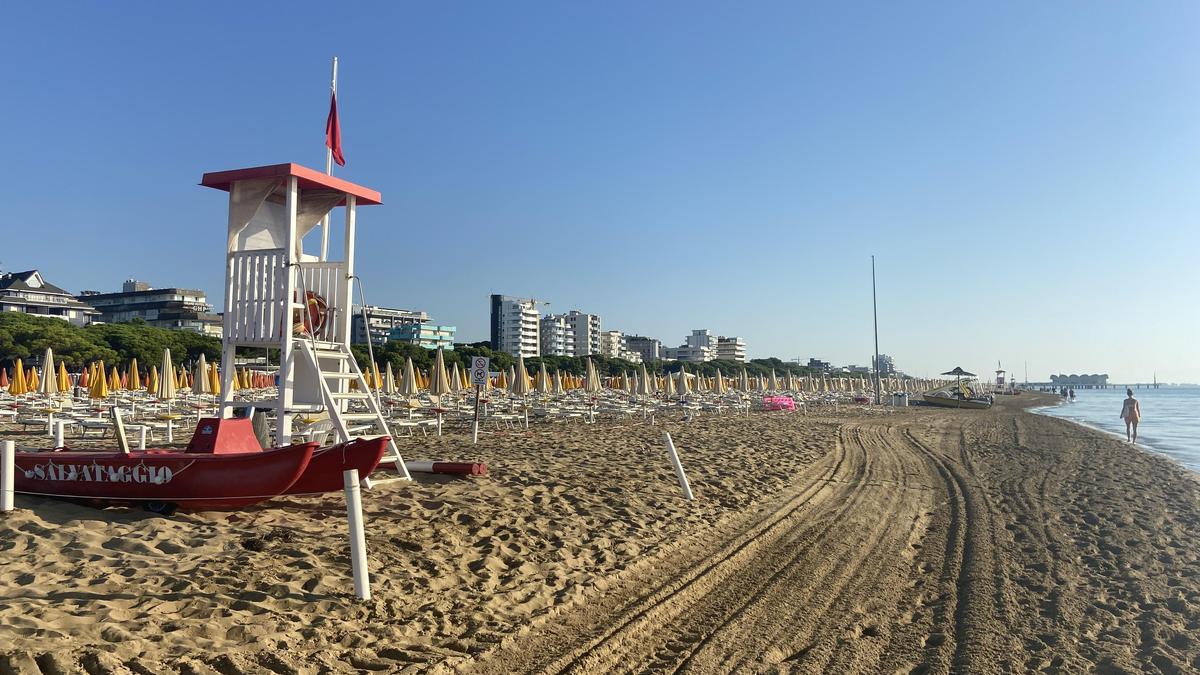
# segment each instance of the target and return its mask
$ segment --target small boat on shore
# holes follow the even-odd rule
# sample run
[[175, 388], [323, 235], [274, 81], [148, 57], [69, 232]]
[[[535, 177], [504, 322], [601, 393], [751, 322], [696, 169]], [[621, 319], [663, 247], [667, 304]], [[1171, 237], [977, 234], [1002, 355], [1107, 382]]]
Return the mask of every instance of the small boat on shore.
[[282, 495], [309, 495], [342, 490], [344, 470], [357, 469], [364, 478], [376, 468], [385, 453], [389, 437], [365, 438], [319, 449], [317, 443], [302, 443], [264, 451], [256, 438], [249, 419], [201, 419], [186, 450], [168, 448], [131, 451], [46, 450], [17, 452], [15, 488], [19, 493], [75, 500], [100, 506], [138, 504], [153, 512], [168, 513], [177, 510], [225, 510], [247, 506]]
[[210, 454], [164, 449], [126, 452], [96, 451], [49, 451], [16, 453], [15, 491], [19, 493], [76, 500], [99, 505], [138, 504], [153, 512], [170, 512], [177, 508], [188, 510], [219, 510], [239, 508], [270, 499], [286, 491], [306, 470], [318, 444], [310, 442], [267, 451]]
[[991, 407], [993, 402], [991, 397], [978, 394], [962, 379], [975, 376], [959, 367], [941, 374], [946, 375], [953, 375], [957, 378], [955, 383], [923, 394], [923, 399], [927, 404], [943, 407], [970, 409], [987, 409]]
[[343, 490], [343, 471], [357, 468], [360, 478], [366, 478], [375, 470], [386, 451], [389, 436], [381, 436], [372, 438], [360, 438], [333, 446], [319, 449], [313, 455], [305, 471], [284, 493], [290, 495], [310, 495]]

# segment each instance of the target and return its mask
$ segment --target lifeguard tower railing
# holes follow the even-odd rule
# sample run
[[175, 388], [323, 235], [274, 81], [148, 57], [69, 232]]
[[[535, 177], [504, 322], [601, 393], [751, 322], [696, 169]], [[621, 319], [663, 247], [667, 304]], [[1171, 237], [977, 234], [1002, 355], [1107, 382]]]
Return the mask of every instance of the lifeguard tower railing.
[[[321, 342], [349, 344], [349, 319], [352, 306], [352, 287], [348, 279], [348, 267], [345, 261], [302, 261], [287, 265], [284, 249], [261, 249], [230, 253], [227, 268], [226, 337], [242, 346], [278, 346], [285, 330], [293, 330], [297, 314], [302, 320], [306, 301], [320, 302], [326, 318], [322, 325], [309, 321], [304, 335]], [[285, 303], [288, 274], [292, 274], [293, 302]]]

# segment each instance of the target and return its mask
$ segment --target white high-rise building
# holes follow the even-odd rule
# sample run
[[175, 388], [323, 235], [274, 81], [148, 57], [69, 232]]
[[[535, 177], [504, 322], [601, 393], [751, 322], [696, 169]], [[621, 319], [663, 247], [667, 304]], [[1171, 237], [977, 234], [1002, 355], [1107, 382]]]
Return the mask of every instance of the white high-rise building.
[[540, 319], [537, 300], [493, 294], [491, 298], [491, 346], [493, 350], [504, 352], [515, 356], [536, 357], [540, 352]]
[[734, 337], [718, 336], [716, 343], [716, 359], [742, 362], [746, 362], [746, 356], [745, 343], [742, 337]]
[[540, 319], [540, 332], [541, 356], [575, 356], [575, 336], [573, 326], [561, 315], [549, 315]]
[[574, 332], [575, 340], [575, 356], [585, 356], [602, 353], [601, 346], [601, 320], [599, 315], [587, 314], [577, 310], [573, 310], [564, 315]]

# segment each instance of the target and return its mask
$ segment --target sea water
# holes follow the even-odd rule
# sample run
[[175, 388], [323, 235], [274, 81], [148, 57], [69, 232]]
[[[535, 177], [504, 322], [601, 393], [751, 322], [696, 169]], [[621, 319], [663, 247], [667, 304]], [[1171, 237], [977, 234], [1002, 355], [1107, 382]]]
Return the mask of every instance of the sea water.
[[[1142, 415], [1138, 430], [1138, 446], [1173, 458], [1194, 471], [1200, 471], [1200, 388], [1188, 387], [1162, 387], [1158, 389], [1134, 389], [1134, 395], [1139, 401]], [[1037, 412], [1078, 422], [1125, 437], [1125, 422], [1119, 417], [1126, 394], [1125, 388], [1113, 389], [1077, 389], [1075, 401], [1064, 400], [1060, 405], [1035, 409]]]

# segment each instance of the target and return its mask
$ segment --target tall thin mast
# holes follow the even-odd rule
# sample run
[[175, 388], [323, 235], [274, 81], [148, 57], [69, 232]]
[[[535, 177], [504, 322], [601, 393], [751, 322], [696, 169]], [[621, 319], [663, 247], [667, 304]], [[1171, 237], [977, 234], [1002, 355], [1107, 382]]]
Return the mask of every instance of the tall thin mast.
[[874, 341], [875, 347], [874, 362], [876, 405], [881, 404], [881, 381], [879, 369], [880, 365], [879, 360], [877, 308], [876, 289], [875, 262], [875, 256], [871, 255], [872, 281], [873, 315], [874, 319]]
[[[322, 220], [321, 229], [320, 261], [326, 261], [328, 253], [329, 233], [329, 216], [327, 213]], [[336, 97], [337, 91], [337, 76], [338, 60], [335, 55], [332, 60], [331, 91], [331, 98]], [[326, 175], [332, 175], [333, 157], [333, 151], [327, 144], [326, 149]]]

